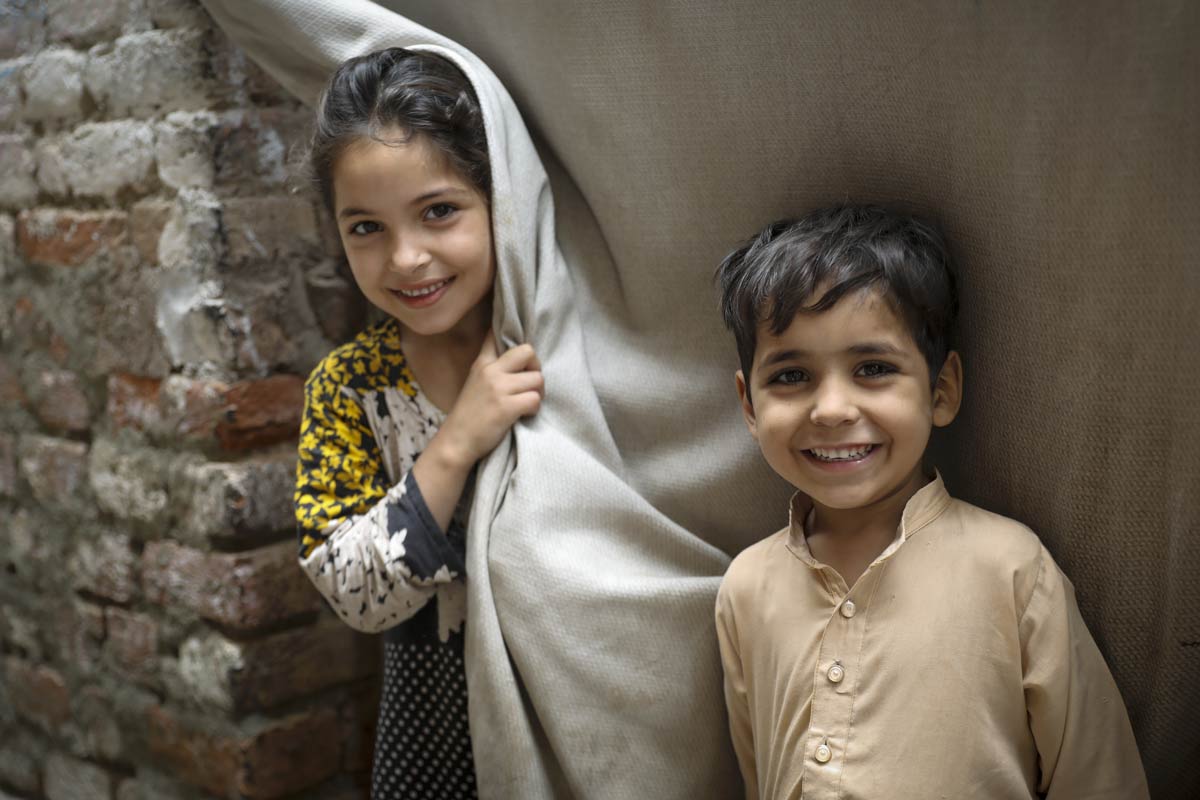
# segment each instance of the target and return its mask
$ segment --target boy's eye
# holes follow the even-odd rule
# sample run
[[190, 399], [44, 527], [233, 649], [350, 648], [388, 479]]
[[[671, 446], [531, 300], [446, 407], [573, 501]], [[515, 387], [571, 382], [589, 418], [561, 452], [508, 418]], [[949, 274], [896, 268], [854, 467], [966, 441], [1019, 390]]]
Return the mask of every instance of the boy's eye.
[[803, 370], [797, 369], [787, 369], [775, 375], [770, 382], [787, 385], [793, 385], [806, 382], [808, 381], [808, 376]]
[[362, 236], [377, 232], [383, 228], [379, 223], [372, 221], [360, 221], [352, 225], [349, 229], [350, 234], [356, 236]]
[[896, 372], [896, 368], [891, 365], [880, 362], [869, 362], [860, 366], [858, 370], [858, 374], [867, 378], [874, 378], [886, 376]]
[[433, 220], [443, 219], [449, 216], [458, 209], [454, 206], [447, 203], [439, 203], [431, 206], [427, 209], [425, 215], [427, 219], [435, 219]]

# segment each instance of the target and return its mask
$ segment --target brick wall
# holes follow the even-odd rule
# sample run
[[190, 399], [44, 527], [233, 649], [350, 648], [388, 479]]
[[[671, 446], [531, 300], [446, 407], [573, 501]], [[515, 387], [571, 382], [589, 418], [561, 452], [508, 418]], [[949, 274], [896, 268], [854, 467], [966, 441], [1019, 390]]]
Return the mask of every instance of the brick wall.
[[352, 333], [363, 309], [312, 196], [289, 185], [286, 155], [306, 129], [309, 115], [232, 46], [192, 0], [0, 0], [0, 798], [111, 799], [226, 797], [362, 798], [377, 691], [378, 645], [335, 622], [296, 567], [290, 496], [303, 376], [326, 350]]

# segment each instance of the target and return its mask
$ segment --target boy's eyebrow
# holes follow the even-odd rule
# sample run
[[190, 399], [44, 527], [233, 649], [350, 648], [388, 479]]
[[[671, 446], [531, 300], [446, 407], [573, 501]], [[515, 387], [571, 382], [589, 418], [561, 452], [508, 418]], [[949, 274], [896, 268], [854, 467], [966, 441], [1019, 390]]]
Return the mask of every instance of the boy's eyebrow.
[[886, 341], [876, 341], [857, 344], [848, 348], [848, 352], [864, 355], [902, 355], [903, 351], [895, 345]]
[[[881, 340], [864, 342], [855, 344], [846, 349], [846, 352], [858, 355], [887, 355], [898, 356], [903, 355], [903, 350], [890, 342]], [[768, 366], [782, 362], [805, 358], [811, 354], [807, 351], [802, 349], [788, 349], [771, 352], [763, 359], [762, 366]]]

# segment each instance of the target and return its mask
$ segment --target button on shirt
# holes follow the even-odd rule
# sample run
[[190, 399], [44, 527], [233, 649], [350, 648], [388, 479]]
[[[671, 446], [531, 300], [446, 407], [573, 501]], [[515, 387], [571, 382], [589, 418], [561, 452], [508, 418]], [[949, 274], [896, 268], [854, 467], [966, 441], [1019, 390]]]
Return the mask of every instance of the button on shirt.
[[791, 525], [737, 556], [719, 590], [716, 614], [732, 739], [746, 783], [747, 798], [825, 800], [934, 798], [1141, 800], [1149, 793], [1125, 708], [1113, 680], [1078, 611], [1072, 587], [1035, 535], [1018, 523], [951, 498], [939, 477], [919, 491], [907, 504], [897, 537], [850, 588], [836, 571], [812, 558], [801, 526], [811, 506], [800, 494], [793, 499]]

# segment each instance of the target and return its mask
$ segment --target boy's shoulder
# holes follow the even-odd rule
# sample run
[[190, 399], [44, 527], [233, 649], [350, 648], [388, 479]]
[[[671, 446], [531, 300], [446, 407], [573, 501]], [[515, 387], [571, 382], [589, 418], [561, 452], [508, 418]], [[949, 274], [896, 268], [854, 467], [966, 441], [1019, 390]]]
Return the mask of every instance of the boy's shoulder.
[[361, 392], [397, 387], [406, 392], [415, 392], [415, 382], [409, 372], [401, 346], [399, 324], [393, 319], [389, 318], [366, 328], [351, 340], [335, 348], [318, 363], [307, 380], [308, 386], [333, 385]]
[[1030, 527], [1019, 521], [960, 499], [952, 498], [945, 512], [937, 523], [946, 538], [952, 537], [971, 553], [986, 561], [1026, 563], [1039, 560], [1045, 548], [1040, 538]]
[[766, 575], [781, 566], [780, 559], [793, 557], [788, 550], [790, 526], [785, 527], [745, 548], [732, 559], [721, 581], [719, 594], [725, 598], [744, 597], [764, 588]]

